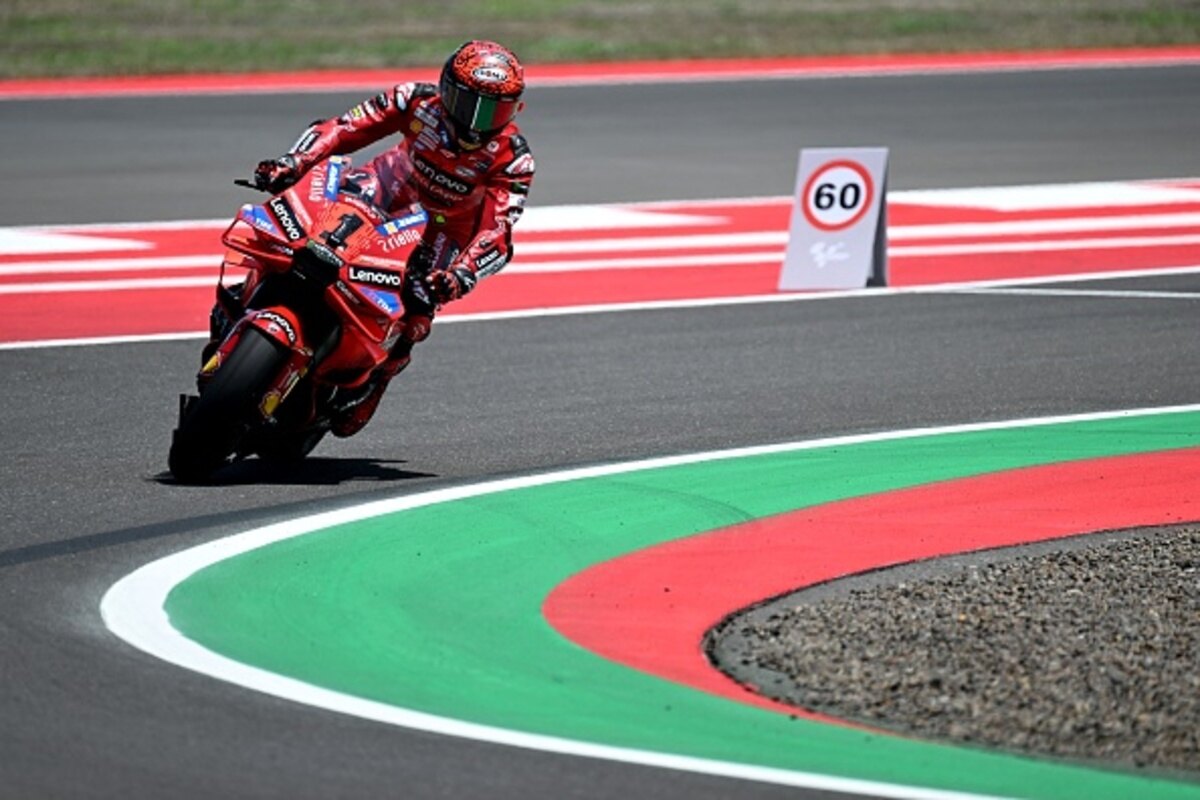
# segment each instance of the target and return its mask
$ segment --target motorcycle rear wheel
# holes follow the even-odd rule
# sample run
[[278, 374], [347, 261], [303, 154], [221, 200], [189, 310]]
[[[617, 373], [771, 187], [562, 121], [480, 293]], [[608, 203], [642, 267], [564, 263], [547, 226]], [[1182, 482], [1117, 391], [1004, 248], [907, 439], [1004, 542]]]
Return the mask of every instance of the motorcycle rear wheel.
[[257, 408], [267, 389], [277, 376], [288, 355], [283, 349], [254, 328], [248, 328], [226, 361], [217, 370], [198, 399], [189, 406], [173, 436], [168, 461], [170, 472], [181, 482], [203, 482], [215, 471], [230, 461], [258, 412]]

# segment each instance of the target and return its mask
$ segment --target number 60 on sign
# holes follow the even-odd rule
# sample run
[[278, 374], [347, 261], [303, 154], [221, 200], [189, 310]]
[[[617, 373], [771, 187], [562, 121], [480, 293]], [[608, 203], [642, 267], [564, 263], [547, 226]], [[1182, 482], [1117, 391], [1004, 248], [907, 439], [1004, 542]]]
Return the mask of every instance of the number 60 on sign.
[[870, 207], [874, 197], [874, 183], [869, 173], [862, 164], [851, 160], [839, 160], [826, 163], [808, 179], [803, 191], [803, 208], [808, 221], [818, 230], [833, 231], [849, 227], [862, 218]]
[[887, 150], [883, 148], [844, 148], [804, 149], [800, 155], [787, 252], [779, 284], [780, 290], [851, 288], [886, 284], [886, 220]]

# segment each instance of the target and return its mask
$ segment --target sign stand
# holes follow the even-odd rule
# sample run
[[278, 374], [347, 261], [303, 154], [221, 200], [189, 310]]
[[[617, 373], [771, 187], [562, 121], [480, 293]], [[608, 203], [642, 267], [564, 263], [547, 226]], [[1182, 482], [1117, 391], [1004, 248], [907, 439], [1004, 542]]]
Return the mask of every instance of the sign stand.
[[787, 250], [778, 285], [780, 291], [811, 289], [843, 289], [887, 285], [887, 220], [886, 207], [888, 150], [884, 148], [822, 148], [801, 150]]

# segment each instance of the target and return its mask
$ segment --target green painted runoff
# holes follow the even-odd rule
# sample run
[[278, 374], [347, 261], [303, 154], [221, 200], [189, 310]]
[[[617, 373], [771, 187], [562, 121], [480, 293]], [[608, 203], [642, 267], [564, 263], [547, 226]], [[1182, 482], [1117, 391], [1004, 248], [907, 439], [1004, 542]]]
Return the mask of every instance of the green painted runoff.
[[493, 726], [622, 747], [924, 787], [1030, 798], [1200, 798], [1200, 785], [908, 739], [800, 720], [695, 691], [602, 659], [559, 636], [540, 615], [542, 601], [558, 583], [596, 563], [680, 537], [826, 502], [996, 471], [1065, 461], [1200, 446], [1200, 413], [1187, 412], [925, 436], [717, 460], [507, 491], [403, 511], [278, 542], [203, 569], [173, 589], [165, 605], [173, 626], [190, 639], [235, 660], [336, 691], [430, 714]]

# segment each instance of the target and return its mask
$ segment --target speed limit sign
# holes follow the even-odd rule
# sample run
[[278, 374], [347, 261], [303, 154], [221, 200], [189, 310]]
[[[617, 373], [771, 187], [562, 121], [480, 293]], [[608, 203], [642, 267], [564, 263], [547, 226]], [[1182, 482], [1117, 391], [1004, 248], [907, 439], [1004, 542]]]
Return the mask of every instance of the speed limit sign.
[[858, 288], [866, 285], [886, 285], [886, 196], [888, 152], [886, 148], [824, 148], [801, 150], [787, 251], [779, 283], [780, 290]]
[[823, 231], [837, 231], [850, 227], [860, 220], [868, 211], [874, 198], [874, 183], [869, 172], [863, 164], [853, 160], [837, 160], [825, 164], [809, 178], [803, 190], [802, 199], [804, 213], [808, 221], [813, 227]]

